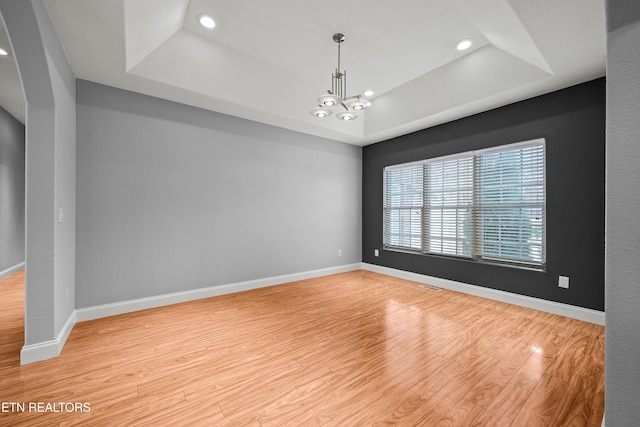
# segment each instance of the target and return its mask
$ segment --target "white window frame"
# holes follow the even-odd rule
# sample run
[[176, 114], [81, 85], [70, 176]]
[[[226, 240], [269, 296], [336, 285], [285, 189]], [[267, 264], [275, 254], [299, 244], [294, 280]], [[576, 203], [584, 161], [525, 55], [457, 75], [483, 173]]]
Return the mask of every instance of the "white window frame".
[[[546, 264], [546, 143], [544, 137], [532, 140], [402, 164], [386, 166], [383, 170], [383, 248], [387, 250], [452, 257], [544, 270]], [[542, 145], [541, 159], [535, 158], [534, 163], [542, 162], [542, 175], [535, 175], [535, 185], [531, 185], [534, 202], [523, 201], [517, 204], [491, 205], [482, 204], [479, 196], [485, 190], [480, 188], [480, 160], [483, 155], [509, 151]], [[452, 166], [463, 178], [463, 186], [469, 184], [465, 177], [466, 169], [455, 169], [457, 165], [464, 164], [464, 159], [471, 159], [473, 191], [471, 204], [467, 193], [451, 186], [447, 191], [441, 181], [449, 178], [439, 180], [441, 197], [428, 192], [428, 187], [439, 175], [427, 176], [426, 170], [432, 165], [442, 165], [446, 162], [459, 160]], [[395, 170], [422, 165], [422, 198], [413, 197], [411, 206], [403, 206], [399, 204], [397, 194], [389, 187], [388, 174]], [[510, 245], [518, 250], [519, 256], [502, 255], [502, 248], [510, 246], [503, 236], [504, 232], [495, 232], [499, 237], [492, 241], [488, 236], [493, 236], [486, 230], [481, 230], [482, 224], [496, 218], [500, 221], [509, 219], [508, 214], [504, 217], [490, 215], [492, 211], [508, 210], [517, 220], [510, 228], [521, 232], [534, 234], [530, 245], [522, 245], [522, 236], [518, 244]], [[392, 221], [391, 212], [411, 210], [412, 241], [409, 245], [403, 243], [391, 229], [396, 223]], [[522, 223], [523, 210], [528, 211], [540, 224]], [[432, 211], [437, 211], [444, 220], [435, 225], [427, 220]], [[500, 255], [489, 254], [487, 242], [497, 242]], [[420, 245], [416, 244], [416, 226], [415, 221], [419, 211], [420, 220], [419, 235]], [[473, 219], [460, 217], [468, 209]], [[433, 230], [440, 231], [439, 235], [430, 234], [429, 224]], [[519, 181], [519, 190], [525, 191], [526, 185]], [[471, 224], [471, 237], [468, 230], [462, 230]], [[441, 246], [439, 250], [433, 246], [433, 241]], [[450, 195], [447, 206], [445, 193]], [[520, 209], [519, 213], [513, 214], [513, 209]], [[440, 204], [429, 203], [430, 198]], [[509, 232], [509, 227], [503, 228]]]

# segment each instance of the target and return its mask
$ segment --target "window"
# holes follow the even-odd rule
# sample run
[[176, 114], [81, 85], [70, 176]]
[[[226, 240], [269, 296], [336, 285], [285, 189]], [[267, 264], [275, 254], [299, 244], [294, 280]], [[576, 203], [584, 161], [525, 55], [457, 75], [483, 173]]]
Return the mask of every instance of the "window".
[[386, 249], [396, 249], [421, 253], [454, 256], [486, 261], [542, 268], [545, 262], [545, 142], [540, 139], [534, 141], [400, 165], [388, 166], [384, 171], [384, 245]]

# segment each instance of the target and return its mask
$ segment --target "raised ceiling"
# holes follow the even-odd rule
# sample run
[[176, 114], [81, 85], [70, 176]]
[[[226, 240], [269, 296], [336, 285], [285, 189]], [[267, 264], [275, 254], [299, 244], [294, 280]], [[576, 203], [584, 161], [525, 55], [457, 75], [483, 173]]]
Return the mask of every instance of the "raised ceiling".
[[[351, 144], [365, 145], [604, 76], [606, 44], [604, 0], [361, 0], [312, 2], [293, 0], [48, 0], [44, 2], [76, 77]], [[342, 31], [347, 38], [342, 47], [342, 65], [348, 72], [348, 94], [373, 89], [372, 106], [353, 122], [341, 122], [333, 116], [322, 119], [313, 118], [308, 111], [317, 104], [315, 99], [329, 88], [331, 73], [336, 66], [337, 49], [331, 35]], [[204, 12], [215, 18], [217, 27], [209, 31], [198, 24], [197, 15]], [[475, 43], [465, 52], [456, 51], [455, 44], [466, 37]]]

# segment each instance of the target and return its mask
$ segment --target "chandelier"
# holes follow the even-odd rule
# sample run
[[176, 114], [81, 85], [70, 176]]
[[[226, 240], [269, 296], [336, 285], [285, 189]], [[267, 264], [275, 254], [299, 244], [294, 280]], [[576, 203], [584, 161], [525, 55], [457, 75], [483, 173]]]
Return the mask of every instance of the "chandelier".
[[348, 121], [356, 119], [358, 116], [357, 112], [365, 109], [371, 106], [371, 102], [361, 96], [363, 95], [347, 96], [347, 90], [346, 70], [340, 71], [340, 44], [346, 40], [344, 34], [338, 33], [333, 35], [333, 41], [338, 44], [338, 60], [337, 67], [332, 75], [332, 82], [331, 89], [317, 99], [318, 107], [311, 109], [310, 114], [316, 117], [321, 118], [327, 117], [333, 113], [331, 107], [341, 107], [345, 110], [337, 113], [336, 117], [341, 120]]

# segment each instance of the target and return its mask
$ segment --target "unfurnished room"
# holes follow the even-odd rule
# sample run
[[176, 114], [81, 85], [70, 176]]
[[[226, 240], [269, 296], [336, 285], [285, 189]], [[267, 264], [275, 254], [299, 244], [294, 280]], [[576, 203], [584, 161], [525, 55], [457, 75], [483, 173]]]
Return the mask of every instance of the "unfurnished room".
[[635, 0], [361, 0], [324, 2], [233, 0], [0, 0], [0, 425], [5, 426], [514, 426], [634, 427], [640, 424], [640, 145], [640, 6]]

